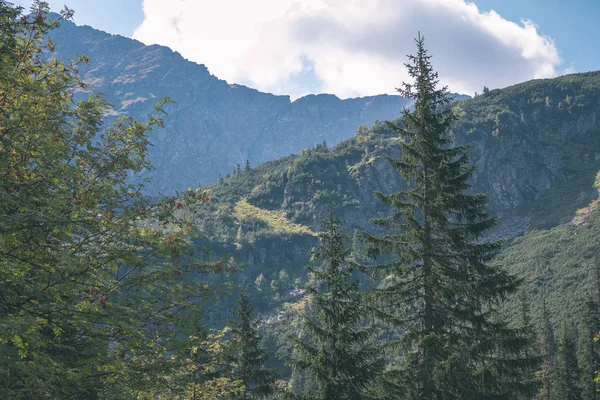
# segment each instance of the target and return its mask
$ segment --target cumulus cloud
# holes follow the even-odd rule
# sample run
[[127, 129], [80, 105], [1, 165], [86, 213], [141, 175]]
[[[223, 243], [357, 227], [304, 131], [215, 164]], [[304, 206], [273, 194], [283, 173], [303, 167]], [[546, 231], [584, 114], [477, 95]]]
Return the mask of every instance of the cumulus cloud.
[[505, 19], [495, 12], [481, 12], [475, 4], [461, 0], [171, 0], [143, 0], [144, 20], [133, 36], [147, 44], [155, 43], [168, 46], [192, 61], [205, 64], [214, 75], [231, 82], [248, 84], [261, 90], [297, 97], [314, 90], [349, 97], [395, 92], [395, 88], [408, 79], [404, 65], [407, 55], [415, 51], [413, 38], [421, 31], [443, 83], [449, 85], [451, 91], [471, 94], [487, 86], [491, 88], [502, 87], [529, 79], [555, 76], [561, 61], [552, 39], [541, 35], [533, 21], [523, 20], [517, 23]]

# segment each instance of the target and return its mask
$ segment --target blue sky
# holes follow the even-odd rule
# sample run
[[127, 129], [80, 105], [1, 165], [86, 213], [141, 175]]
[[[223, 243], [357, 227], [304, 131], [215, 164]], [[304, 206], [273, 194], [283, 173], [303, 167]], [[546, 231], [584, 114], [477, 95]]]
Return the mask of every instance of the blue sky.
[[[124, 36], [131, 37], [136, 27], [143, 22], [142, 0], [47, 0], [53, 11], [59, 11], [66, 5], [75, 10], [75, 16], [74, 21], [79, 25], [89, 25], [93, 27], [110, 33], [119, 34]], [[33, 2], [30, 0], [8, 0], [15, 4], [22, 6], [28, 9]]]
[[597, 43], [600, 36], [600, 1], [596, 0], [476, 0], [475, 2], [481, 10], [486, 11], [493, 9], [505, 18], [515, 21], [525, 18], [530, 19], [538, 25], [541, 32], [553, 38], [561, 56], [564, 60], [566, 67], [572, 66], [578, 72], [592, 71], [600, 69], [600, 54]]
[[[463, 0], [384, 0], [371, 3], [384, 5], [352, 13], [352, 5], [366, 4], [357, 0], [263, 0], [259, 1], [215, 0], [49, 0], [51, 7], [57, 11], [66, 2], [75, 12], [75, 22], [152, 43], [167, 45], [191, 60], [204, 64], [218, 77], [267, 91], [297, 97], [307, 93], [328, 92], [346, 97], [387, 92], [394, 77], [402, 65], [394, 53], [405, 55], [413, 46], [410, 36], [422, 29], [433, 38], [431, 45], [441, 75], [446, 77], [451, 90], [471, 94], [484, 85], [495, 88], [533, 78], [600, 69], [600, 52], [595, 51], [600, 29], [597, 18], [600, 13], [600, 2], [593, 0], [473, 0], [479, 11], [474, 13]], [[15, 4], [29, 7], [31, 0], [12, 0]], [[338, 20], [340, 15], [348, 21], [349, 28]], [[499, 19], [486, 13], [492, 10], [499, 14]], [[381, 23], [371, 21], [369, 16], [383, 19]], [[405, 30], [396, 30], [395, 25], [407, 25]], [[329, 17], [323, 5], [334, 10]], [[522, 24], [522, 20], [531, 20], [536, 25]], [[386, 17], [392, 28], [384, 30]], [[239, 12], [230, 12], [234, 5]], [[462, 65], [474, 65], [470, 70]]]

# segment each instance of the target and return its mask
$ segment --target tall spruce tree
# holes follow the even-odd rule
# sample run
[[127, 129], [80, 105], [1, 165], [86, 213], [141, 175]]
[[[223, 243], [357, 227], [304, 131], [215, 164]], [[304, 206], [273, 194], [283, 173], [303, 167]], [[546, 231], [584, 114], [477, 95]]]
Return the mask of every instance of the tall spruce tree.
[[550, 399], [553, 400], [580, 400], [582, 399], [578, 384], [579, 370], [577, 360], [577, 351], [575, 335], [572, 329], [565, 324], [562, 331], [558, 346], [558, 350], [555, 358], [552, 377]]
[[312, 302], [312, 316], [304, 315], [303, 326], [308, 338], [295, 340], [294, 353], [291, 363], [294, 368], [306, 372], [314, 387], [308, 389], [309, 393], [302, 393], [303, 398], [326, 400], [340, 399], [355, 400], [367, 398], [366, 392], [382, 370], [383, 362], [380, 356], [380, 348], [372, 342], [374, 327], [365, 325], [366, 311], [363, 293], [359, 291], [357, 280], [353, 278], [353, 266], [349, 259], [353, 249], [346, 247], [347, 238], [342, 232], [342, 223], [330, 207], [328, 219], [323, 221], [324, 231], [320, 235], [321, 245], [312, 252], [315, 259], [324, 261], [321, 268], [307, 268], [320, 284], [307, 286], [307, 293]]
[[402, 154], [399, 158], [386, 158], [392, 168], [408, 180], [408, 189], [390, 194], [375, 193], [376, 197], [394, 210], [390, 217], [374, 219], [374, 223], [388, 232], [380, 236], [365, 233], [360, 236], [370, 247], [368, 253], [374, 257], [391, 253], [395, 255], [395, 261], [379, 268], [387, 277], [374, 295], [380, 316], [403, 332], [399, 341], [403, 361], [386, 375], [387, 391], [396, 399], [465, 399], [504, 398], [532, 390], [528, 383], [521, 380], [532, 366], [532, 362], [522, 358], [522, 351], [529, 343], [518, 329], [510, 329], [495, 316], [499, 301], [518, 289], [518, 279], [489, 264], [499, 249], [500, 243], [482, 239], [484, 235], [496, 222], [486, 214], [486, 194], [469, 194], [472, 169], [465, 146], [455, 146], [451, 128], [457, 117], [449, 107], [451, 100], [446, 87], [439, 88], [437, 75], [425, 48], [423, 36], [418, 35], [416, 56], [409, 56], [408, 71], [414, 82], [398, 89], [400, 95], [414, 99], [414, 111], [404, 110], [400, 124], [387, 123], [399, 135]]
[[229, 367], [228, 375], [231, 379], [240, 380], [245, 388], [237, 398], [244, 400], [266, 398], [272, 391], [272, 386], [275, 376], [274, 371], [270, 370], [265, 367], [268, 357], [262, 345], [262, 339], [258, 331], [257, 325], [253, 318], [253, 310], [250, 305], [247, 293], [241, 293], [238, 302], [238, 308], [234, 313], [235, 319], [232, 323], [232, 338], [226, 348], [226, 362]]

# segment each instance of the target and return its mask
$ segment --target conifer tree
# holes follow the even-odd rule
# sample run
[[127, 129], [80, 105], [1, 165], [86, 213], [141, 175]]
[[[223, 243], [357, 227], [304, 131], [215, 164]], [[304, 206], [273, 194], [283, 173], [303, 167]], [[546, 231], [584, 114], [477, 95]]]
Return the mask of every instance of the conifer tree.
[[231, 379], [240, 380], [244, 387], [238, 398], [243, 400], [264, 398], [271, 393], [275, 376], [274, 372], [265, 367], [268, 356], [262, 346], [262, 339], [258, 331], [257, 324], [253, 320], [253, 311], [250, 305], [247, 293], [241, 293], [238, 302], [238, 307], [234, 314], [236, 318], [232, 323], [232, 338], [227, 347], [226, 360], [229, 367], [228, 375]]
[[[524, 290], [519, 294], [520, 310], [519, 326], [522, 332], [522, 334], [528, 341], [528, 346], [524, 346], [522, 353], [522, 359], [532, 363], [532, 368], [525, 370], [526, 374], [523, 375], [522, 382], [526, 383], [529, 382], [532, 388], [538, 386], [539, 386], [539, 380], [536, 376], [536, 372], [537, 368], [533, 368], [533, 365], [539, 366], [543, 362], [543, 357], [540, 357], [539, 352], [535, 345], [535, 332], [531, 321], [530, 304], [527, 294]], [[531, 399], [531, 394], [528, 390], [517, 398], [527, 399], [527, 400]]]
[[525, 291], [521, 291], [519, 295], [520, 314], [519, 323], [524, 330], [530, 331], [531, 327], [530, 304], [527, 295]]
[[551, 396], [551, 385], [553, 373], [554, 359], [556, 348], [554, 333], [550, 320], [550, 315], [545, 300], [542, 302], [542, 329], [540, 343], [540, 349], [542, 357], [542, 366], [540, 371], [538, 371], [538, 375], [541, 382], [541, 389], [537, 397], [540, 400], [550, 400]]
[[596, 372], [600, 369], [598, 361], [598, 355], [594, 338], [599, 329], [598, 318], [598, 307], [596, 302], [590, 299], [585, 305], [579, 332], [579, 338], [577, 351], [579, 368], [580, 372], [579, 385], [583, 399], [595, 400], [598, 396], [598, 390], [596, 380]]
[[554, 372], [552, 378], [550, 400], [578, 400], [582, 399], [578, 384], [579, 370], [576, 356], [577, 352], [575, 337], [573, 330], [565, 324], [562, 331], [558, 346], [558, 350], [554, 362]]
[[303, 326], [308, 339], [296, 339], [294, 349], [294, 356], [291, 361], [292, 366], [305, 372], [314, 386], [309, 393], [303, 393], [307, 398], [324, 400], [345, 399], [351, 400], [367, 398], [366, 392], [380, 372], [383, 366], [379, 347], [372, 342], [374, 327], [365, 325], [366, 318], [363, 295], [358, 288], [358, 282], [352, 278], [354, 267], [349, 258], [353, 249], [346, 247], [347, 238], [342, 232], [342, 222], [330, 209], [328, 219], [323, 221], [324, 232], [320, 234], [321, 245], [313, 251], [314, 258], [323, 262], [322, 268], [308, 268], [319, 284], [307, 286], [307, 293], [312, 302], [312, 316], [304, 315]]
[[518, 392], [529, 392], [532, 386], [521, 380], [533, 366], [529, 360], [520, 358], [529, 341], [516, 329], [510, 329], [495, 317], [498, 301], [517, 290], [518, 280], [489, 263], [499, 250], [500, 243], [483, 239], [483, 235], [494, 225], [495, 220], [486, 214], [486, 194], [468, 194], [472, 172], [466, 146], [455, 146], [451, 128], [457, 117], [448, 106], [451, 101], [446, 87], [438, 88], [438, 76], [433, 68], [422, 37], [418, 35], [416, 56], [409, 56], [408, 71], [415, 84], [404, 84], [398, 93], [414, 100], [414, 111], [404, 110], [400, 124], [387, 123], [399, 135], [402, 154], [399, 158], [386, 158], [392, 168], [407, 179], [409, 189], [390, 194], [375, 193], [376, 197], [394, 210], [393, 216], [372, 220], [376, 225], [389, 231], [381, 236], [365, 233], [360, 236], [370, 247], [368, 253], [375, 257], [390, 253], [396, 256], [394, 262], [378, 267], [387, 277], [374, 295], [380, 316], [404, 332], [399, 340], [403, 363], [387, 373], [386, 381], [393, 398], [408, 399], [457, 399], [508, 398]]
[[251, 166], [250, 165], [249, 160], [246, 160], [245, 167], [244, 166], [244, 171], [246, 171], [246, 172], [251, 170]]

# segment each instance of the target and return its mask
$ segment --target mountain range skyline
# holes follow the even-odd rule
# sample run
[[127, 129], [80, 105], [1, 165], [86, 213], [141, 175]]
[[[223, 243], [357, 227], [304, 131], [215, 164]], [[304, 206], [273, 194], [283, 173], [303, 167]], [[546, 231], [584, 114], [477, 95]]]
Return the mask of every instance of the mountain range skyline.
[[409, 101], [396, 95], [370, 96], [343, 100], [329, 94], [311, 95], [292, 101], [289, 96], [270, 94], [247, 86], [229, 83], [211, 74], [205, 65], [190, 61], [167, 47], [156, 45], [147, 46], [138, 41], [117, 35], [111, 35], [87, 26], [78, 26], [67, 20], [51, 34], [57, 44], [55, 57], [65, 60], [84, 53], [89, 57], [90, 64], [80, 66], [79, 73], [89, 86], [88, 92], [101, 92], [112, 106], [112, 118], [122, 115], [131, 115], [143, 121], [153, 110], [155, 103], [162, 97], [169, 96], [175, 102], [166, 105], [165, 127], [157, 130], [151, 134], [150, 156], [156, 170], [145, 172], [140, 178], [150, 177], [152, 181], [145, 186], [148, 194], [168, 193], [210, 183], [227, 174], [238, 164], [244, 165], [247, 160], [253, 165], [292, 154], [326, 141], [331, 146], [353, 136], [361, 124], [369, 126], [376, 120], [396, 119]]
[[[290, 0], [275, 2], [269, 0], [241, 5], [201, 1], [197, 2], [125, 1], [90, 2], [75, 0], [68, 3], [75, 11], [75, 22], [140, 40], [146, 44], [161, 44], [181, 53], [186, 59], [206, 65], [212, 74], [231, 83], [241, 84], [266, 92], [298, 98], [306, 94], [331, 93], [343, 99], [386, 93], [392, 95], [403, 80], [403, 57], [410, 52], [413, 37], [420, 31], [426, 36], [443, 83], [449, 85], [451, 91], [472, 95], [485, 87], [499, 88], [534, 78], [545, 78], [598, 69], [600, 56], [583, 53], [580, 49], [598, 33], [590, 16], [598, 5], [588, 1], [569, 3], [532, 1], [523, 6], [517, 1], [496, 1], [430, 0], [364, 3], [315, 0], [300, 2]], [[576, 39], [568, 27], [574, 24], [590, 34]], [[382, 14], [387, 17], [372, 27], [369, 21]], [[16, 4], [29, 7], [31, 0], [17, 0]], [[50, 5], [56, 10], [64, 4], [50, 0]]]

